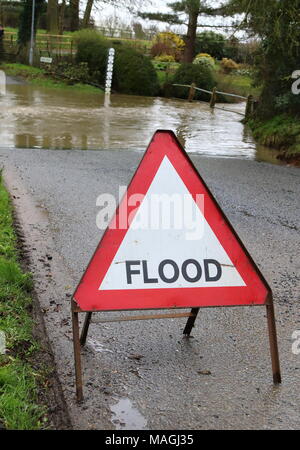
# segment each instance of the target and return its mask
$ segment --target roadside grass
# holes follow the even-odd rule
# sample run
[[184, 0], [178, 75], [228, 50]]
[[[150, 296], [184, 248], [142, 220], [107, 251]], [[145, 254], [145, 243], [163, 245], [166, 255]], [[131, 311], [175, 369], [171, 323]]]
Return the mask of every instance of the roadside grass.
[[0, 66], [0, 69], [4, 71], [8, 75], [13, 76], [20, 77], [32, 84], [43, 87], [48, 88], [63, 89], [74, 90], [83, 92], [88, 93], [92, 93], [96, 94], [103, 93], [101, 89], [85, 84], [79, 83], [73, 84], [69, 84], [63, 81], [59, 81], [52, 78], [47, 74], [44, 69], [39, 68], [17, 63], [5, 63]]
[[6, 354], [0, 354], [0, 422], [5, 428], [22, 430], [39, 429], [44, 427], [45, 407], [40, 405], [38, 399], [39, 385], [44, 382], [41, 370], [35, 371], [30, 363], [31, 357], [38, 348], [38, 343], [32, 338], [33, 321], [30, 315], [32, 301], [30, 295], [32, 284], [31, 275], [22, 271], [18, 261], [17, 240], [14, 232], [11, 206], [9, 196], [4, 187], [1, 178], [0, 183], [0, 331], [4, 334], [6, 342]]
[[271, 119], [264, 121], [252, 119], [248, 121], [248, 124], [252, 130], [254, 136], [261, 144], [285, 151], [285, 156], [300, 156], [300, 117], [293, 117], [286, 114], [282, 114], [276, 116]]

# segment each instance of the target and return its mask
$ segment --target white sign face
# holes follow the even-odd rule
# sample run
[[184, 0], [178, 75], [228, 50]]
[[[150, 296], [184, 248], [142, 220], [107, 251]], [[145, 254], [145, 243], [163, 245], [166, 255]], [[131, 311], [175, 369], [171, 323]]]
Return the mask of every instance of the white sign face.
[[0, 95], [4, 96], [6, 93], [6, 76], [4, 72], [5, 71], [0, 70]]
[[114, 48], [110, 48], [109, 51], [108, 61], [107, 68], [106, 77], [105, 92], [106, 94], [110, 94], [111, 93], [111, 89], [113, 74], [113, 67], [115, 51]]
[[[98, 290], [157, 289], [211, 287], [235, 287], [247, 286], [217, 238], [198, 206], [167, 156], [165, 156], [148, 190], [139, 207], [121, 244]], [[149, 226], [149, 218], [157, 218], [157, 209], [153, 210], [153, 199], [161, 198], [166, 195], [171, 198], [175, 195], [182, 200], [178, 205], [184, 204], [184, 219], [179, 227], [165, 227], [164, 223], [172, 223], [182, 216], [182, 209], [176, 211], [176, 203], [172, 209], [163, 208], [160, 222], [154, 226]], [[192, 234], [196, 232], [194, 224], [201, 225], [196, 238]]]
[[52, 58], [48, 57], [41, 57], [40, 60], [40, 62], [51, 64], [53, 60]]

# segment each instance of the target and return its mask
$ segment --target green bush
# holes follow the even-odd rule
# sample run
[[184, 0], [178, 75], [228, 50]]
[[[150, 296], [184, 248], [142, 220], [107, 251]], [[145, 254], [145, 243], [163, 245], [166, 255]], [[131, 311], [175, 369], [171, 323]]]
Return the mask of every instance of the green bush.
[[[207, 66], [203, 65], [193, 64], [182, 64], [175, 73], [172, 83], [177, 84], [184, 84], [189, 85], [195, 83], [197, 87], [208, 90], [212, 90], [213, 87], [215, 87], [216, 83], [213, 70]], [[188, 88], [174, 86], [172, 90], [172, 95], [179, 98], [187, 98], [188, 94]], [[208, 101], [211, 95], [196, 90], [195, 99], [201, 100]]]
[[113, 88], [122, 93], [137, 95], [155, 96], [159, 91], [159, 84], [156, 72], [150, 60], [150, 59], [130, 48], [126, 47], [121, 47], [116, 51], [115, 60], [115, 64], [113, 80]]
[[221, 34], [210, 31], [205, 31], [197, 35], [195, 49], [197, 53], [207, 53], [218, 59], [222, 59], [224, 57], [225, 45], [225, 37]]
[[196, 56], [193, 62], [193, 64], [196, 64], [208, 67], [209, 68], [214, 71], [215, 69], [215, 62], [213, 58], [210, 55], [206, 56], [202, 56], [201, 54]]
[[89, 68], [87, 62], [80, 62], [75, 65], [66, 61], [62, 61], [53, 65], [47, 70], [47, 74], [51, 75], [55, 78], [61, 79], [68, 82], [69, 84], [84, 83], [88, 82], [90, 77], [89, 76]]
[[116, 49], [113, 79], [113, 87], [117, 92], [138, 95], [146, 95], [153, 96], [157, 94], [159, 90], [159, 85], [156, 72], [149, 58], [131, 48], [112, 42], [108, 41], [95, 31], [91, 30], [82, 30], [76, 34], [77, 49], [76, 60], [77, 63], [88, 63], [90, 79], [98, 84], [103, 85], [105, 84], [106, 71], [108, 55], [108, 48], [112, 46]]
[[77, 63], [87, 63], [88, 65], [90, 74], [94, 81], [102, 85], [105, 83], [106, 70], [108, 55], [108, 49], [111, 45], [104, 37], [97, 32], [93, 30], [86, 29], [76, 33], [75, 38], [77, 47], [76, 60]]
[[165, 54], [161, 54], [163, 55], [156, 56], [154, 59], [155, 61], [160, 62], [164, 62], [168, 63], [171, 62], [175, 62], [175, 60], [174, 56]]
[[223, 58], [221, 62], [221, 67], [225, 74], [226, 73], [230, 73], [235, 70], [237, 70], [239, 66], [238, 65], [234, 60], [226, 58]]

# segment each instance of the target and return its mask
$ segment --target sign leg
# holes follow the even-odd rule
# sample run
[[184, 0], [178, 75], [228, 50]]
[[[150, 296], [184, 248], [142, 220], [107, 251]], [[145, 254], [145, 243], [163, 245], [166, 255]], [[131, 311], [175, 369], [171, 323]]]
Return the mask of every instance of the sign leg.
[[194, 325], [195, 321], [199, 311], [199, 308], [192, 308], [191, 311], [191, 313], [194, 315], [189, 317], [183, 332], [184, 335], [189, 336], [190, 336], [190, 334]]
[[80, 338], [80, 343], [83, 347], [85, 345], [87, 336], [90, 323], [92, 315], [92, 312], [87, 312], [89, 313], [86, 313], [85, 319], [82, 330]]
[[277, 384], [281, 383], [281, 377], [279, 357], [278, 348], [275, 318], [273, 300], [271, 296], [270, 302], [266, 305], [267, 315], [268, 326], [269, 334], [270, 348], [272, 364], [273, 378], [274, 383]]
[[73, 339], [74, 353], [75, 369], [76, 391], [77, 402], [81, 402], [83, 399], [83, 390], [81, 360], [81, 351], [79, 335], [79, 321], [78, 312], [74, 311], [74, 305], [72, 301], [72, 317]]

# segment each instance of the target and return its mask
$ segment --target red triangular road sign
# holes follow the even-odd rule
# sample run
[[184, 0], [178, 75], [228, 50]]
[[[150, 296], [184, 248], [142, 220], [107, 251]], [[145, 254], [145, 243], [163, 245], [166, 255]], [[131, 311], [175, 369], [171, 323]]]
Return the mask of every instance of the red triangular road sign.
[[[267, 283], [230, 224], [174, 134], [169, 131], [157, 131], [128, 187], [127, 195], [122, 200], [109, 227], [104, 234], [74, 294], [74, 298], [81, 310], [88, 311], [196, 307], [265, 304], [271, 291]], [[124, 213], [130, 225], [120, 228], [120, 224], [124, 222]], [[142, 199], [138, 205], [136, 194], [142, 195]]]

